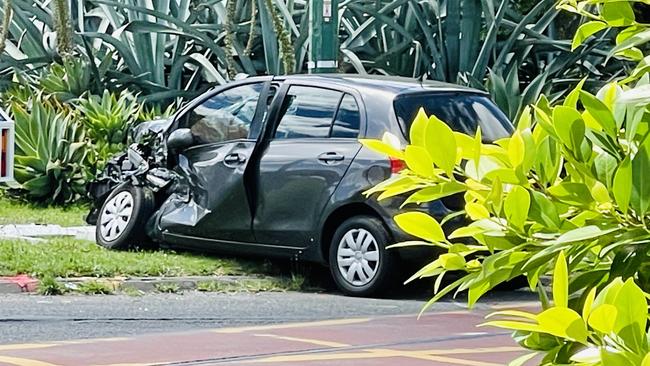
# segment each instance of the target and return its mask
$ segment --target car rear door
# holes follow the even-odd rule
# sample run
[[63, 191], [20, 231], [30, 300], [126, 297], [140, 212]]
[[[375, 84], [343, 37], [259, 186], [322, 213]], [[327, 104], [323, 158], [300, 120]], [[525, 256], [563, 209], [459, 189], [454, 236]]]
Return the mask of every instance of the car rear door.
[[174, 123], [179, 128], [189, 128], [194, 136], [195, 144], [176, 154], [177, 170], [186, 181], [181, 184], [188, 186], [188, 196], [183, 200], [177, 195], [172, 196], [161, 208], [160, 227], [166, 238], [175, 242], [190, 238], [238, 242], [253, 242], [251, 208], [244, 176], [257, 142], [261, 130], [260, 126], [266, 114], [267, 101], [265, 97], [270, 89], [270, 76], [267, 81], [258, 79], [249, 83], [242, 83], [208, 96], [198, 103], [182, 112]]
[[365, 126], [365, 115], [360, 97], [350, 90], [285, 83], [280, 92], [279, 109], [276, 113], [275, 124], [267, 135], [269, 139], [261, 150], [256, 179], [256, 203], [253, 227], [256, 240], [260, 243], [301, 248], [307, 246], [316, 239], [321, 214], [361, 146], [358, 140], [359, 130]]

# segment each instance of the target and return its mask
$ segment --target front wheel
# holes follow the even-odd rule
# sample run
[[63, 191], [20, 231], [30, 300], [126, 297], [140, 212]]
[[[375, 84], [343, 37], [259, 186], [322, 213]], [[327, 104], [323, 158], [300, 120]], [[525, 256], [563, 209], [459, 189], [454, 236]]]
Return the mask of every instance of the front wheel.
[[329, 260], [331, 273], [337, 285], [345, 294], [353, 296], [370, 296], [379, 294], [394, 282], [390, 280], [398, 277], [395, 272], [398, 262], [397, 253], [385, 249], [390, 242], [390, 237], [382, 222], [377, 218], [370, 216], [357, 216], [344, 221], [334, 233], [330, 247]]
[[148, 240], [144, 229], [146, 222], [153, 212], [155, 202], [153, 194], [149, 189], [140, 187], [133, 186], [129, 184], [123, 184], [115, 189], [108, 197], [102, 206], [97, 219], [96, 230], [96, 240], [98, 244], [108, 249], [128, 249], [129, 247], [141, 245]]

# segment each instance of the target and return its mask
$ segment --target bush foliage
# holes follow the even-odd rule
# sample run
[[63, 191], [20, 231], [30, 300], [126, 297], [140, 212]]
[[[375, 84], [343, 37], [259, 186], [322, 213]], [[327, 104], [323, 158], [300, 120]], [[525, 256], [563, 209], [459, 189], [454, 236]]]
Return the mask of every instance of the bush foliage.
[[172, 104], [164, 111], [157, 105], [150, 106], [137, 102], [136, 96], [125, 90], [115, 94], [104, 88], [98, 96], [91, 82], [87, 60], [68, 58], [61, 64], [52, 64], [34, 77], [27, 74], [18, 75], [12, 87], [2, 94], [2, 100], [16, 123], [15, 177], [18, 187], [12, 187], [10, 193], [30, 201], [48, 204], [65, 204], [86, 199], [86, 185], [103, 167], [105, 163], [112, 155], [123, 150], [127, 139], [127, 129], [134, 123], [162, 115], [169, 116], [175, 108]]
[[[532, 106], [524, 108], [512, 137], [484, 143], [479, 129], [473, 137], [452, 131], [443, 121], [420, 111], [410, 129], [410, 144], [405, 149], [390, 144], [397, 139], [387, 136], [381, 141], [362, 141], [370, 148], [406, 162], [407, 169], [366, 193], [380, 193], [379, 199], [407, 194], [403, 205], [420, 204], [456, 194], [463, 194], [466, 209], [459, 214], [468, 220], [467, 226], [445, 233], [444, 226], [452, 216], [439, 221], [423, 212], [406, 212], [395, 217], [397, 224], [406, 232], [423, 240], [396, 245], [431, 245], [440, 247], [446, 252], [412, 276], [411, 280], [424, 277], [437, 277], [434, 296], [429, 304], [452, 292], [467, 291], [470, 306], [494, 286], [519, 276], [526, 276], [531, 289], [538, 291], [545, 311], [537, 315], [511, 311], [494, 314], [505, 318], [488, 324], [516, 330], [515, 338], [523, 346], [543, 353], [542, 365], [649, 365], [647, 337], [647, 304], [645, 291], [650, 291], [650, 185], [646, 179], [650, 166], [650, 77], [643, 52], [650, 37], [648, 27], [635, 20], [635, 2], [615, 1], [562, 1], [560, 7], [589, 17], [574, 36], [573, 48], [577, 49], [599, 32], [606, 32], [613, 27], [619, 31], [609, 56], [639, 61], [637, 68], [621, 81], [609, 83], [593, 94], [584, 89], [584, 79], [560, 101], [551, 102], [544, 95]], [[554, 265], [553, 308], [539, 277], [553, 272]], [[451, 284], [441, 288], [442, 277], [450, 271], [461, 271], [463, 275]], [[523, 358], [512, 363], [521, 366], [528, 358]]]

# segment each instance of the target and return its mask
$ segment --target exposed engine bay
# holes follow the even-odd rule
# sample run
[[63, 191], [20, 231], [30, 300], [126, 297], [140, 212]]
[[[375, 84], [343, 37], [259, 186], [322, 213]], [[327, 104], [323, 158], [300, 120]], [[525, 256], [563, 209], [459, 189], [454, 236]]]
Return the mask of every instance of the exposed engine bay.
[[[156, 201], [155, 207], [159, 208], [164, 201], [172, 196], [184, 202], [189, 201], [188, 183], [182, 184], [183, 178], [170, 167], [165, 139], [165, 132], [170, 122], [165, 120], [142, 123], [131, 130], [129, 137], [129, 145], [126, 152], [116, 155], [108, 161], [102, 173], [88, 187], [89, 193], [93, 200], [93, 207], [85, 220], [92, 225], [96, 225], [100, 209], [107, 198], [119, 185], [126, 184], [146, 188], [154, 193]], [[146, 225], [147, 236], [153, 237], [156, 214], [154, 214]]]

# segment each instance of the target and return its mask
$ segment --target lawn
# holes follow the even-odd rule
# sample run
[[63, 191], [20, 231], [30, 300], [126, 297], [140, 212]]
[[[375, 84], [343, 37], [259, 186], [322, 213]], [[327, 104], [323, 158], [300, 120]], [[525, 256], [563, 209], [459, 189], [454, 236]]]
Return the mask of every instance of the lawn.
[[18, 240], [0, 240], [0, 276], [7, 276], [19, 274], [28, 274], [39, 278], [50, 277], [81, 277], [152, 276], [231, 275], [257, 273], [265, 273], [264, 263], [224, 258], [218, 258], [186, 253], [178, 253], [170, 251], [142, 251], [132, 252], [107, 250], [91, 242], [64, 238], [58, 238], [41, 243], [34, 243]]
[[76, 204], [65, 207], [49, 207], [20, 202], [9, 198], [0, 196], [0, 225], [9, 224], [57, 224], [63, 226], [76, 226], [85, 225], [84, 219], [89, 210], [89, 206], [81, 204]]

